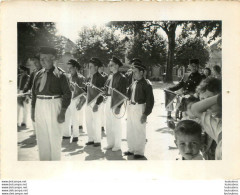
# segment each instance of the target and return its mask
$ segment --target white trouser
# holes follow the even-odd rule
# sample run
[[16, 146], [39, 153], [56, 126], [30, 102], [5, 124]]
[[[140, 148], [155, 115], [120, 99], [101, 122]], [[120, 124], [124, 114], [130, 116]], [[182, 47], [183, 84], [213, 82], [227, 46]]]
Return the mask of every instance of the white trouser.
[[20, 123], [25, 123], [27, 126], [27, 119], [29, 110], [30, 106], [29, 108], [29, 102], [28, 104], [25, 100], [23, 103], [23, 106], [20, 106], [18, 103], [18, 111], [17, 109], [18, 113], [18, 121], [17, 121], [19, 126], [22, 124]]
[[134, 105], [132, 104], [128, 104], [127, 112], [128, 116], [127, 121], [127, 135], [128, 151], [133, 153], [136, 155], [144, 155], [145, 146], [146, 142], [146, 123], [144, 123], [142, 124], [140, 120], [143, 113], [145, 109], [145, 104], [138, 104]]
[[[78, 102], [78, 99], [72, 99], [70, 104], [66, 112], [65, 122], [65, 126], [63, 132], [63, 136], [71, 136], [73, 134], [73, 137], [78, 137], [79, 135], [79, 112], [76, 107]], [[72, 132], [73, 130], [73, 133]]]
[[116, 110], [113, 110], [110, 108], [111, 104], [111, 97], [108, 97], [106, 101], [105, 109], [106, 121], [106, 128], [107, 142], [108, 146], [113, 148], [120, 149], [121, 149], [122, 127], [122, 120], [116, 116], [115, 117], [114, 111]]
[[105, 114], [105, 107], [106, 103], [104, 102], [101, 103], [103, 104], [100, 111], [101, 115], [101, 127], [104, 127], [105, 129], [105, 117], [106, 119]]
[[79, 121], [78, 119], [79, 123], [79, 126], [82, 126], [83, 128], [84, 124], [84, 120], [85, 122], [84, 118], [85, 112], [84, 113], [85, 109], [85, 108], [86, 102], [78, 112], [78, 117]]
[[60, 113], [61, 105], [61, 98], [57, 98], [59, 99], [46, 99], [48, 100], [41, 99], [37, 99], [36, 103], [35, 112], [35, 123], [37, 140], [40, 160], [43, 161], [49, 161], [60, 160], [61, 158], [61, 150], [62, 134], [62, 130], [64, 126], [64, 123], [58, 123], [57, 118], [58, 114]]
[[102, 103], [98, 106], [98, 110], [97, 112], [93, 112], [93, 106], [94, 106], [96, 101], [95, 100], [92, 104], [88, 105], [86, 105], [85, 111], [86, 127], [88, 135], [88, 140], [89, 142], [100, 143], [101, 141], [101, 113], [100, 111], [102, 107]]

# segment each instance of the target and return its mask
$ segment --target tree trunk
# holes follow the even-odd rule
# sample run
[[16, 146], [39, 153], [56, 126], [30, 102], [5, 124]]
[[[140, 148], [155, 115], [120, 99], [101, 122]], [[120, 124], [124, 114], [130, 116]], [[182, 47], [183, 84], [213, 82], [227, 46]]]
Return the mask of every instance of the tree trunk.
[[165, 82], [170, 83], [174, 82], [173, 81], [172, 73], [173, 67], [174, 56], [175, 44], [175, 38], [176, 24], [174, 23], [172, 24], [170, 24], [169, 30], [167, 34], [168, 38], [168, 49], [167, 60], [167, 64], [166, 77]]

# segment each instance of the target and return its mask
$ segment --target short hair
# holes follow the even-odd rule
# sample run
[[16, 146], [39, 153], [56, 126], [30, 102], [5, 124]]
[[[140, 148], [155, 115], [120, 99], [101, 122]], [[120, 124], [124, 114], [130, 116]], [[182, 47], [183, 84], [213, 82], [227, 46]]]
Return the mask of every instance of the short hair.
[[199, 98], [196, 97], [192, 95], [188, 98], [183, 98], [180, 104], [178, 109], [183, 112], [186, 111], [187, 111], [187, 106], [191, 103], [195, 103], [199, 101], [200, 101]]
[[214, 65], [213, 68], [213, 70], [217, 72], [219, 74], [221, 74], [221, 67], [217, 65]]
[[89, 62], [90, 63], [94, 64], [94, 66], [98, 66], [99, 67], [103, 66], [102, 62], [100, 61], [101, 60], [95, 57], [92, 57]]
[[181, 134], [186, 135], [191, 135], [196, 136], [200, 138], [201, 138], [202, 130], [202, 128], [200, 124], [192, 120], [183, 120], [179, 122], [175, 128], [174, 132], [175, 138], [176, 140], [177, 138], [177, 136]]
[[216, 93], [221, 93], [222, 87], [221, 80], [213, 77], [208, 77], [210, 78], [207, 78], [201, 81], [201, 83], [197, 86], [196, 91], [196, 92], [200, 93], [204, 93], [207, 89], [209, 91], [218, 94]]
[[210, 76], [211, 74], [211, 69], [207, 67], [205, 68], [204, 69], [204, 70], [208, 70]]

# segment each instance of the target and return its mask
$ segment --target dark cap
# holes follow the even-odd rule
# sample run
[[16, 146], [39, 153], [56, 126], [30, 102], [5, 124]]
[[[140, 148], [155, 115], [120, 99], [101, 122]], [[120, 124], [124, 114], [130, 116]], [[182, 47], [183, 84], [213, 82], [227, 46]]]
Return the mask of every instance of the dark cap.
[[146, 70], [146, 68], [143, 64], [136, 61], [137, 62], [133, 62], [133, 67], [138, 68], [140, 70]]
[[44, 54], [51, 54], [55, 56], [56, 54], [56, 50], [54, 48], [50, 47], [41, 47], [39, 53]]
[[78, 69], [82, 68], [81, 67], [79, 63], [75, 60], [74, 59], [70, 59], [67, 64], [73, 65], [72, 66], [77, 68]]
[[101, 61], [99, 59], [95, 57], [94, 57], [90, 59], [89, 63], [93, 63], [95, 66], [102, 67], [103, 65]]
[[122, 62], [117, 58], [114, 56], [113, 56], [111, 60], [112, 61], [116, 64], [120, 66], [119, 67], [123, 66]]
[[142, 62], [139, 58], [132, 58], [134, 59], [130, 60], [130, 64], [131, 64], [135, 62], [143, 63]]
[[189, 62], [189, 64], [192, 64], [193, 63], [198, 65], [199, 63], [199, 59], [190, 59]]

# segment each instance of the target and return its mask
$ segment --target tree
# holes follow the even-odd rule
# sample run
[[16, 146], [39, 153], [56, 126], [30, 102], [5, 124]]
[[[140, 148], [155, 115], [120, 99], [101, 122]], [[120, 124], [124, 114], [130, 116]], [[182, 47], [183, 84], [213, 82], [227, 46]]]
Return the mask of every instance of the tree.
[[77, 45], [77, 52], [75, 56], [78, 60], [80, 63], [84, 64], [88, 63], [92, 56], [93, 57], [97, 57], [106, 65], [112, 57], [114, 55], [119, 58], [122, 59], [124, 58], [124, 54], [125, 50], [124, 45], [124, 41], [120, 39], [120, 37], [114, 33], [111, 29], [105, 28], [101, 28], [99, 29], [95, 26], [91, 27], [93, 28], [85, 27], [79, 34], [79, 38], [76, 43]]
[[188, 36], [191, 34], [195, 33], [195, 37], [208, 37], [208, 41], [209, 43], [217, 38], [221, 36], [221, 32], [222, 28], [221, 25], [221, 21], [152, 21], [147, 23], [145, 27], [146, 28], [150, 30], [154, 28], [160, 28], [166, 33], [168, 40], [168, 44], [167, 63], [166, 78], [165, 82], [172, 82], [172, 72], [174, 61], [175, 46], [176, 32], [177, 27], [181, 27], [182, 29], [183, 35]]
[[39, 47], [44, 46], [48, 46], [53, 47], [57, 50], [57, 54], [61, 56], [64, 48], [64, 42], [62, 42], [62, 37], [56, 35], [57, 31], [56, 28], [55, 23], [51, 22], [20, 22], [17, 24], [18, 34], [18, 64], [25, 64], [28, 58], [33, 56], [34, 55], [39, 51]]
[[174, 60], [174, 64], [187, 67], [187, 66], [189, 63], [189, 59], [195, 58], [199, 59], [200, 63], [200, 66], [204, 67], [207, 62], [208, 62], [209, 58], [209, 49], [203, 39], [199, 38], [189, 38], [183, 39], [181, 36], [176, 42], [175, 56]]

